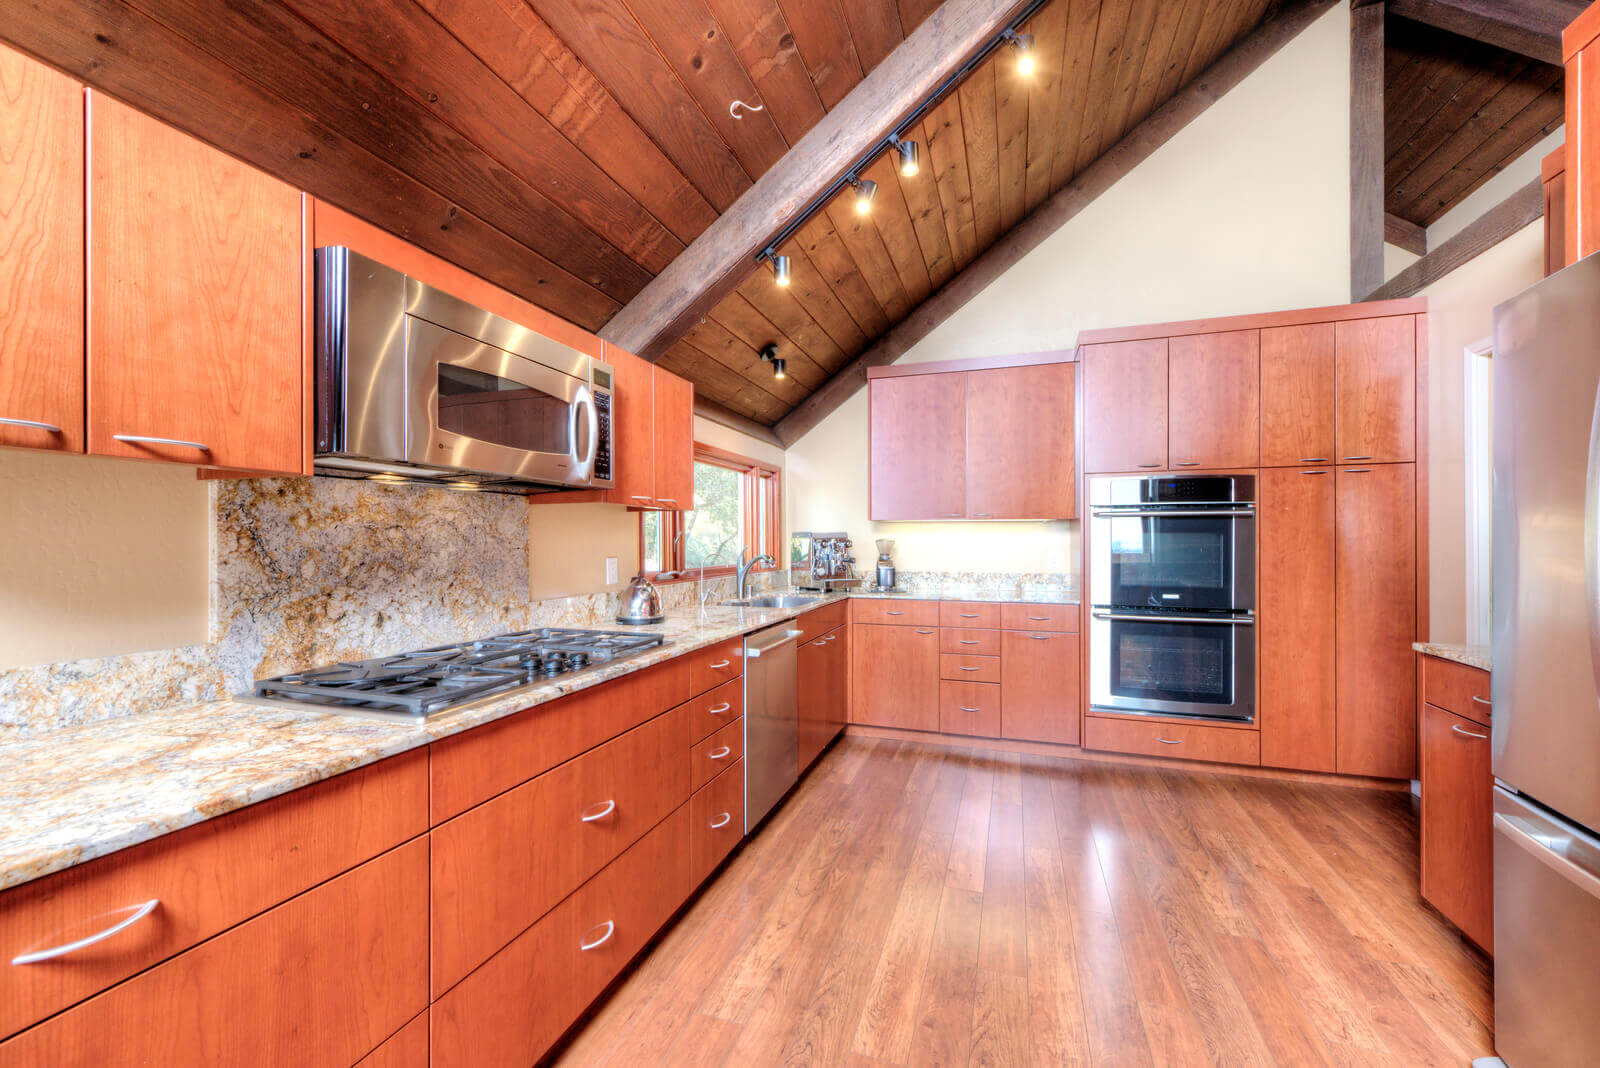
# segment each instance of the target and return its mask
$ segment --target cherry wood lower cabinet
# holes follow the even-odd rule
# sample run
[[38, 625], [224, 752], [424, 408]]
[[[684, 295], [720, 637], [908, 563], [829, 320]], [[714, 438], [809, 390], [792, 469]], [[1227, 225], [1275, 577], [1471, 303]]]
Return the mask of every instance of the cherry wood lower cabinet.
[[946, 734], [956, 734], [986, 737], [999, 737], [1001, 729], [1001, 689], [999, 685], [975, 682], [941, 680], [939, 684], [939, 732]]
[[849, 626], [841, 626], [801, 646], [798, 652], [798, 770], [803, 773], [842, 729], [847, 718], [849, 698]]
[[382, 855], [1, 1044], [0, 1066], [79, 1065], [285, 1065], [348, 1068], [425, 1009], [428, 1003], [428, 845], [419, 838]]
[[0, 253], [0, 307], [4, 307], [4, 322], [0, 329], [0, 445], [77, 452], [84, 450], [84, 131], [83, 89], [78, 83], [39, 63], [0, 45]]
[[684, 805], [572, 895], [434, 1003], [431, 1013], [431, 1065], [435, 1068], [524, 1068], [538, 1060], [674, 913], [691, 891], [691, 805]]
[[1427, 703], [1486, 726], [1491, 723], [1491, 676], [1489, 672], [1475, 667], [1432, 656], [1423, 656], [1421, 660], [1423, 681], [1423, 700]]
[[1008, 739], [1052, 742], [1076, 745], [1080, 740], [1080, 640], [1078, 634], [1047, 631], [1004, 632], [1000, 667], [1000, 736]]
[[1084, 748], [1171, 758], [1251, 765], [1259, 764], [1259, 735], [1255, 730], [1128, 718], [1109, 718], [1090, 715], [1084, 721]]
[[864, 624], [855, 626], [852, 638], [853, 722], [926, 731], [939, 731], [939, 630], [935, 627]]
[[720, 775], [743, 757], [744, 721], [742, 717], [725, 726], [693, 746], [690, 753], [690, 787], [696, 790]]
[[1493, 907], [1492, 779], [1489, 730], [1486, 726], [1425, 703], [1423, 710], [1421, 754], [1421, 894], [1479, 946], [1492, 953]]
[[696, 792], [691, 800], [690, 813], [691, 886], [700, 886], [744, 837], [744, 765], [741, 760]]
[[429, 1043], [428, 1014], [424, 1012], [416, 1017], [403, 1028], [357, 1064], [354, 1068], [427, 1068], [429, 1061]]

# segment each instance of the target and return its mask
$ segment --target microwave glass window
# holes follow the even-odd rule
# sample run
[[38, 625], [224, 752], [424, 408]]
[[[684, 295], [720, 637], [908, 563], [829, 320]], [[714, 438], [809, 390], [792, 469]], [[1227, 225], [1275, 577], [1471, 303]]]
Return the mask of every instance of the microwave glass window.
[[480, 371], [442, 363], [438, 367], [438, 423], [441, 429], [466, 437], [514, 449], [547, 453], [566, 454], [571, 452], [571, 407], [565, 399], [534, 390], [526, 385]]
[[1234, 629], [1223, 625], [1115, 624], [1112, 631], [1111, 691], [1118, 697], [1215, 704], [1231, 704], [1234, 697], [1232, 681]]

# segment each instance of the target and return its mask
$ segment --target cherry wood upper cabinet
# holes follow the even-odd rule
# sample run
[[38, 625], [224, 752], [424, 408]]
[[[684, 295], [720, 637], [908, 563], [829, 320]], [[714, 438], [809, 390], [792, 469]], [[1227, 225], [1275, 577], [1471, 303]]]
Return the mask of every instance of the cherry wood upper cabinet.
[[1261, 423], [1260, 466], [1265, 467], [1332, 463], [1334, 456], [1334, 372], [1335, 328], [1331, 322], [1263, 329], [1261, 333]]
[[654, 499], [658, 506], [673, 510], [687, 510], [694, 508], [693, 453], [693, 386], [689, 381], [657, 367], [653, 367]]
[[1322, 772], [1335, 772], [1335, 473], [1329, 468], [1263, 468], [1258, 483], [1258, 602], [1260, 758], [1262, 765]]
[[961, 518], [966, 515], [966, 374], [916, 374], [874, 378], [869, 382], [870, 432], [870, 518], [875, 521]]
[[1566, 148], [1565, 228], [1564, 259], [1569, 264], [1600, 250], [1600, 124], [1594, 117], [1600, 102], [1600, 9], [1592, 4], [1564, 29]]
[[613, 400], [613, 485], [606, 494], [607, 499], [635, 507], [653, 506], [655, 496], [654, 369], [651, 364], [625, 351], [606, 344], [603, 359], [615, 369], [615, 386]]
[[1243, 330], [1173, 337], [1169, 342], [1169, 454], [1172, 467], [1256, 467], [1259, 459], [1260, 379], [1260, 330]]
[[1336, 664], [1336, 769], [1339, 773], [1394, 778], [1413, 778], [1416, 773], [1416, 669], [1411, 646], [1417, 631], [1416, 469], [1412, 464], [1374, 464], [1338, 469], [1336, 481], [1336, 576], [1334, 601]]
[[1084, 429], [1085, 469], [1094, 473], [1166, 468], [1168, 455], [1168, 341], [1164, 338], [1086, 345], [1079, 352], [1084, 376]]
[[1073, 432], [1076, 366], [1070, 362], [1044, 365], [975, 370], [967, 373], [967, 514], [974, 519], [1074, 518], [1076, 514], [1075, 437]]
[[1340, 463], [1385, 463], [1408, 462], [1415, 460], [1416, 356], [1416, 316], [1405, 315], [1343, 321], [1336, 324], [1335, 351], [1335, 436], [1336, 460]]
[[89, 452], [103, 455], [168, 460], [213, 467], [299, 473], [304, 469], [304, 211], [301, 194], [281, 182], [93, 90], [88, 93], [89, 193], [88, 258]]
[[1567, 243], [1567, 192], [1566, 145], [1561, 145], [1542, 160], [1542, 185], [1544, 209], [1543, 215], [1545, 256], [1544, 273], [1547, 277], [1570, 263], [1566, 255]]
[[84, 451], [83, 256], [84, 105], [82, 87], [65, 76], [0, 46], [0, 445], [80, 452]]

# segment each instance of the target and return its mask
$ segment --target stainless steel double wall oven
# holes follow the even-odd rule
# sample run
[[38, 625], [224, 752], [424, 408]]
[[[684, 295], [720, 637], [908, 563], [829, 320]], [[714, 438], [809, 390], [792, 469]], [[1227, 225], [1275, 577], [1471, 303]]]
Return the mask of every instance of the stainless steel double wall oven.
[[1091, 708], [1110, 712], [1250, 722], [1255, 716], [1255, 480], [1254, 476], [1189, 475], [1097, 478], [1090, 485]]

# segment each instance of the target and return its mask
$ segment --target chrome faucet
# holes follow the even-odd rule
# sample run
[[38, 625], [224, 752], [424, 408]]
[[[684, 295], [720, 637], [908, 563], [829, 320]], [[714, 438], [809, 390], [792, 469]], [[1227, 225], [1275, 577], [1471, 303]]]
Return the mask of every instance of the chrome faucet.
[[769, 554], [763, 554], [755, 557], [746, 563], [744, 557], [751, 550], [747, 547], [741, 548], [736, 569], [736, 598], [742, 600], [747, 596], [747, 583], [749, 571], [763, 560], [776, 568], [777, 560]]

